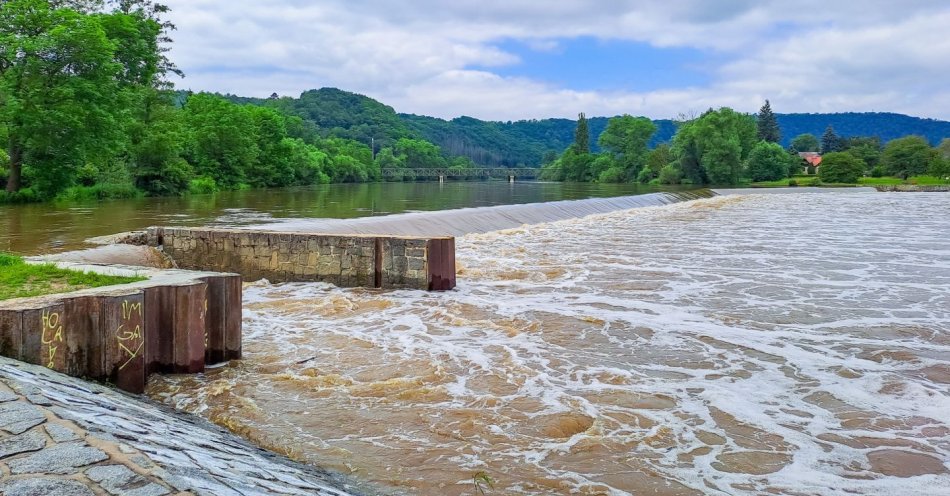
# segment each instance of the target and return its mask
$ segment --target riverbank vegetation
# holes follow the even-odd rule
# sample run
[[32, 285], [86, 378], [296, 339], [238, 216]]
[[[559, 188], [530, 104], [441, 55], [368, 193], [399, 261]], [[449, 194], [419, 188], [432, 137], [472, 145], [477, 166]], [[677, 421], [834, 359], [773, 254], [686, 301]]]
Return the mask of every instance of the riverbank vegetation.
[[[950, 144], [929, 145], [950, 132], [950, 123], [890, 114], [773, 114], [767, 102], [757, 118], [723, 107], [694, 117], [657, 121], [628, 115], [611, 118], [550, 119], [492, 123], [467, 117], [449, 120], [402, 114], [371, 98], [331, 88], [307, 91], [297, 97], [252, 98], [175, 90], [168, 78], [182, 73], [167, 57], [173, 26], [164, 19], [169, 9], [150, 0], [79, 0], [75, 1], [7, 0], [0, 7], [0, 203], [182, 195], [257, 188], [388, 180], [417, 180], [411, 169], [462, 169], [474, 167], [544, 167], [543, 178], [570, 181], [633, 182], [658, 184], [761, 183], [786, 180], [804, 168], [794, 154], [801, 151], [846, 152], [864, 163], [863, 176], [911, 178], [924, 175], [940, 178], [949, 175]], [[839, 137], [829, 125], [820, 139], [810, 132], [783, 139], [781, 125], [794, 132], [815, 128], [820, 121], [893, 139], [901, 130], [923, 136], [887, 140], [865, 136]]]
[[[660, 185], [688, 184], [695, 185], [789, 185], [856, 184], [865, 177], [882, 178], [912, 184], [950, 184], [950, 139], [945, 139], [935, 148], [922, 136], [905, 136], [882, 144], [878, 137], [840, 137], [830, 125], [820, 139], [808, 133], [793, 138], [788, 149], [780, 146], [781, 128], [767, 100], [757, 115], [742, 114], [730, 108], [711, 109], [697, 117], [681, 120], [669, 146], [649, 147], [657, 128], [648, 118], [625, 115], [610, 119], [597, 140], [602, 152], [591, 152], [588, 121], [583, 113], [579, 116], [574, 142], [559, 156], [553, 158], [542, 167], [541, 178], [558, 181], [636, 182]], [[816, 156], [803, 157], [802, 152]]]
[[145, 277], [129, 277], [115, 276], [61, 269], [51, 264], [28, 264], [22, 258], [0, 252], [0, 300], [69, 292], [83, 289], [129, 283], [145, 280]]
[[382, 168], [471, 167], [469, 159], [448, 160], [437, 146], [422, 139], [405, 138], [376, 144], [356, 134], [346, 137], [328, 132], [296, 114], [296, 108], [278, 99], [267, 105], [244, 104], [219, 95], [174, 91], [166, 76], [181, 73], [166, 56], [171, 25], [161, 19], [168, 9], [148, 0], [49, 2], [42, 0], [9, 0], [0, 5], [0, 142], [5, 145], [0, 156], [0, 202], [91, 199], [212, 192], [221, 190], [380, 180]]

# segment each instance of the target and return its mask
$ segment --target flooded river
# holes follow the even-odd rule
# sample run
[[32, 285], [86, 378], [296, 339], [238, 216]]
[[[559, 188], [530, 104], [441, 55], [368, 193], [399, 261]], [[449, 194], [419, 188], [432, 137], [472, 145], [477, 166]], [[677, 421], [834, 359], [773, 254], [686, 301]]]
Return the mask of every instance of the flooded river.
[[472, 477], [484, 473], [494, 481], [494, 490], [482, 483], [485, 494], [641, 494], [934, 495], [950, 493], [950, 197], [944, 194], [845, 193], [725, 197], [632, 210], [458, 238], [459, 289], [444, 293], [342, 289], [320, 284], [248, 284], [245, 295], [245, 359], [199, 376], [154, 378], [149, 395], [213, 420], [262, 445], [305, 461], [347, 473], [388, 494], [476, 495]]

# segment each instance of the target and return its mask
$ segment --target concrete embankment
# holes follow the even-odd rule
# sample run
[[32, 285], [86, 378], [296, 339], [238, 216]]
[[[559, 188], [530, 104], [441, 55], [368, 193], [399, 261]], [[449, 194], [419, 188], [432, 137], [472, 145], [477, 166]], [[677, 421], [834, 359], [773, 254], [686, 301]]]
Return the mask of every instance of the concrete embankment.
[[21, 298], [0, 302], [0, 355], [45, 367], [72, 376], [109, 382], [126, 391], [143, 393], [149, 373], [199, 373], [209, 364], [216, 364], [241, 357], [242, 286], [240, 276], [236, 274], [150, 269], [109, 265], [96, 265], [59, 262], [58, 267], [117, 275], [144, 276], [147, 280], [134, 283], [31, 298]]
[[204, 495], [213, 496], [288, 495], [345, 496], [356, 494], [353, 484], [341, 476], [296, 463], [257, 447], [201, 419], [105, 387], [60, 375], [44, 368], [0, 357], [0, 495], [83, 496], [103, 495], [124, 496]]

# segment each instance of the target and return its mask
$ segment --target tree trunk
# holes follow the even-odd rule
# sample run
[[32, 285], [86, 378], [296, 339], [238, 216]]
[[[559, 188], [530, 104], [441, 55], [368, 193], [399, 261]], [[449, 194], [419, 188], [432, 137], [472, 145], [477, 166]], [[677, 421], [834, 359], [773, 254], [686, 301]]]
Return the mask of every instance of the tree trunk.
[[6, 186], [6, 192], [13, 193], [19, 191], [21, 184], [21, 175], [23, 156], [22, 148], [11, 140], [11, 144], [9, 152], [10, 164], [10, 171]]

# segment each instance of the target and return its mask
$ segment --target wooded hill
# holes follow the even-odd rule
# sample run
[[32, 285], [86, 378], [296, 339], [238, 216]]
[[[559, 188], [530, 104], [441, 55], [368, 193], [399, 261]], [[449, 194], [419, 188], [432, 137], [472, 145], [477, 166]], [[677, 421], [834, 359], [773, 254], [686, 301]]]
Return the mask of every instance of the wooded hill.
[[[399, 114], [391, 107], [365, 96], [332, 88], [306, 91], [298, 98], [285, 97], [265, 99], [249, 98], [227, 95], [232, 101], [275, 107], [314, 123], [323, 135], [352, 139], [369, 145], [374, 143], [377, 151], [403, 137], [428, 140], [437, 145], [449, 156], [464, 156], [483, 166], [517, 167], [521, 166], [538, 167], [549, 157], [560, 153], [572, 143], [577, 121], [560, 118], [500, 122], [479, 120], [471, 117], [460, 117], [450, 120], [411, 114]], [[830, 124], [840, 136], [878, 136], [883, 143], [907, 135], [922, 135], [934, 146], [950, 134], [950, 122], [890, 113], [839, 113], [827, 114], [810, 113], [806, 114], [776, 114], [781, 130], [783, 147], [788, 145], [793, 137], [809, 132], [820, 137]], [[653, 120], [658, 129], [650, 143], [651, 147], [671, 140], [677, 129], [673, 120]], [[607, 126], [608, 117], [592, 117], [588, 119], [595, 153], [597, 138]]]

